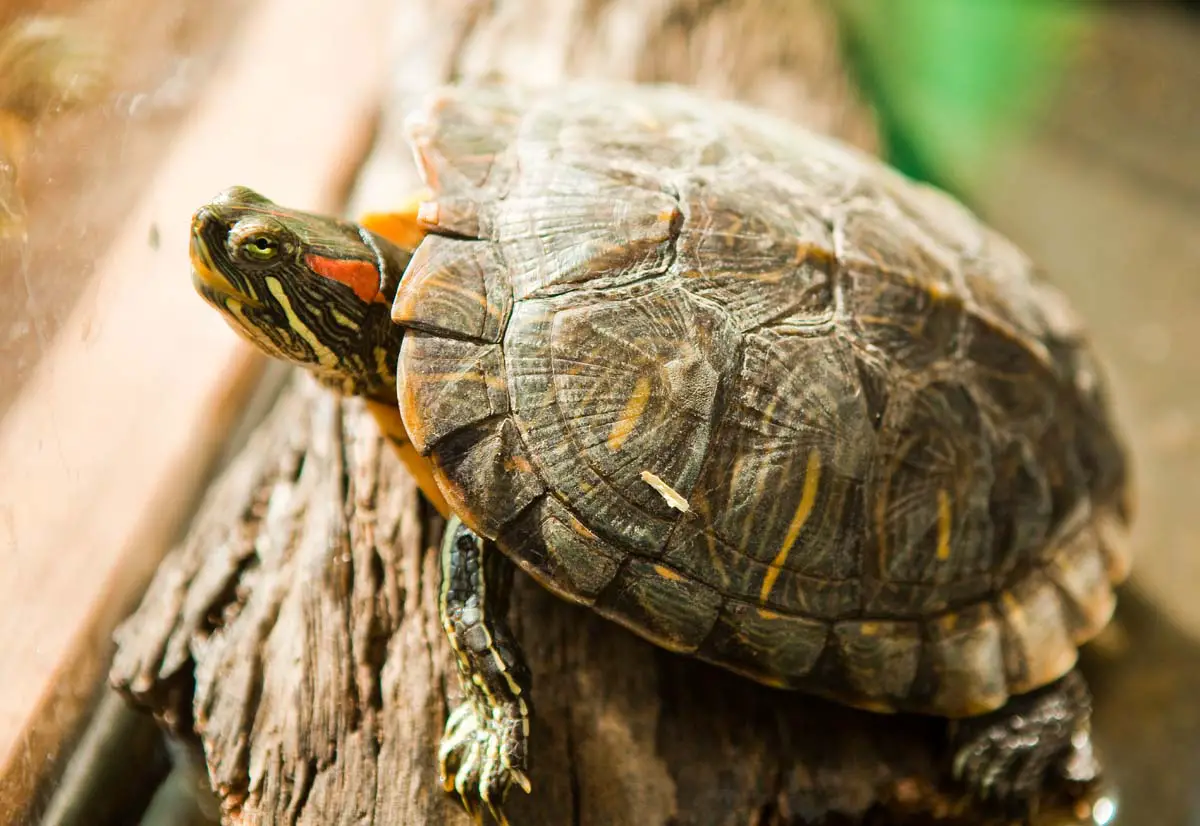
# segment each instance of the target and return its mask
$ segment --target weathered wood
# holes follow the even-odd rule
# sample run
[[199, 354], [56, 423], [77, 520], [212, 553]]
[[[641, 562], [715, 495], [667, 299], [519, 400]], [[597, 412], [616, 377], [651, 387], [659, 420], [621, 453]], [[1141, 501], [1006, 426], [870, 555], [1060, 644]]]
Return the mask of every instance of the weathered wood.
[[[140, 609], [121, 629], [112, 682], [178, 733], [198, 735], [230, 823], [365, 823], [428, 826], [469, 822], [457, 804], [439, 788], [434, 757], [446, 713], [459, 699], [456, 671], [435, 613], [439, 525], [357, 401], [339, 401], [298, 377], [232, 467], [216, 482], [189, 535], [164, 563]], [[507, 810], [513, 824], [645, 826], [841, 822], [981, 822], [944, 776], [945, 725], [930, 719], [874, 716], [750, 683], [704, 664], [666, 653], [517, 577], [511, 620], [533, 673], [532, 796], [513, 792]], [[459, 76], [496, 72], [527, 81], [579, 75], [691, 81], [716, 91], [767, 105], [873, 148], [871, 120], [856, 100], [839, 57], [834, 21], [818, 1], [514, 0], [487, 3], [406, 3], [397, 30], [398, 79], [373, 157], [361, 180], [355, 206], [386, 207], [416, 180], [397, 129], [404, 107], [429, 86]]]

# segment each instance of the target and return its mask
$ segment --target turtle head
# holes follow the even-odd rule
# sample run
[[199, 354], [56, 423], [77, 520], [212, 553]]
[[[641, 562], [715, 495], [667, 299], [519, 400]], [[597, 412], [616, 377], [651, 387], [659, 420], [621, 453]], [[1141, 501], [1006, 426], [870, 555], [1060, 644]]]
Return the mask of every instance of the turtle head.
[[328, 217], [283, 208], [248, 188], [233, 186], [196, 211], [192, 221], [190, 250], [195, 288], [240, 335], [271, 356], [306, 367], [324, 383], [348, 393], [395, 401], [395, 369], [402, 333], [390, 320], [390, 305], [410, 254], [355, 224]]

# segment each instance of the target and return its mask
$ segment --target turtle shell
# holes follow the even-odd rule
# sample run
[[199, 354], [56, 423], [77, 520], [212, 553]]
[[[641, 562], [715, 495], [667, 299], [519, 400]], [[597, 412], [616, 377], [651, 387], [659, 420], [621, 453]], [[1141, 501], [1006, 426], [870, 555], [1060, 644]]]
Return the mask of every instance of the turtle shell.
[[595, 610], [669, 650], [693, 654], [769, 684], [806, 690], [864, 707], [959, 716], [978, 714], [1065, 674], [1114, 609], [1112, 585], [1125, 577], [1125, 461], [1082, 330], [1062, 295], [1036, 275], [1026, 255], [947, 196], [908, 180], [866, 155], [762, 113], [673, 87], [578, 85], [538, 92], [491, 85], [442, 90], [407, 125], [432, 199], [419, 213], [429, 230], [401, 281], [392, 318], [407, 328], [397, 369], [401, 414], [416, 448], [430, 457], [449, 506], [547, 588]]

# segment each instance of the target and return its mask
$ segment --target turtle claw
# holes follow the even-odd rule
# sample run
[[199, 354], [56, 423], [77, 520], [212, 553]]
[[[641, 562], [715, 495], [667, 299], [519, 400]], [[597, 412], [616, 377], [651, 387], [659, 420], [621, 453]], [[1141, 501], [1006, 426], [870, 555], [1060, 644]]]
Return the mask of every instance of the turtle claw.
[[961, 722], [955, 736], [956, 746], [952, 770], [955, 779], [965, 783], [981, 800], [997, 802], [1012, 808], [1025, 809], [1036, 800], [1049, 770], [1053, 769], [1066, 780], [1078, 783], [1089, 783], [1099, 775], [1099, 767], [1093, 755], [1089, 730], [1090, 699], [1080, 677], [1074, 671], [1054, 685], [1011, 701], [1008, 707], [987, 716]]
[[508, 755], [524, 755], [521, 731], [518, 721], [491, 719], [468, 700], [453, 711], [448, 718], [438, 756], [440, 772], [444, 788], [455, 793], [474, 822], [481, 825], [485, 808], [501, 826], [509, 826], [502, 808], [510, 788], [515, 784], [528, 793], [532, 787], [523, 767], [511, 765]]

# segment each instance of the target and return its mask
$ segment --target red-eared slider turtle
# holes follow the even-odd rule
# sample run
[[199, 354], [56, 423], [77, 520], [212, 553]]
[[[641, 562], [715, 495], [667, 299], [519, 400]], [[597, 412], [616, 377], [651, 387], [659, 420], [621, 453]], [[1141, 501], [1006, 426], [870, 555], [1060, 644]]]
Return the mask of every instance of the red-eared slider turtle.
[[498, 806], [513, 781], [527, 789], [528, 675], [487, 584], [505, 557], [564, 599], [584, 604], [670, 651], [691, 654], [773, 686], [799, 689], [879, 712], [904, 711], [955, 718], [955, 772], [979, 793], [1018, 801], [1034, 793], [1048, 767], [1083, 780], [1095, 773], [1088, 736], [1089, 696], [1075, 669], [1078, 647], [1105, 626], [1130, 563], [1122, 542], [1129, 516], [1125, 459], [1079, 319], [1018, 249], [944, 194], [909, 181], [870, 157], [762, 113], [676, 88], [580, 84], [540, 92], [489, 84], [443, 90], [408, 122], [411, 140], [429, 191], [392, 214], [369, 216], [361, 225], [286, 209], [243, 187], [229, 189], [195, 213], [191, 243], [196, 287], [238, 331], [273, 356], [303, 365], [332, 388], [365, 396], [431, 499], [451, 518], [443, 548], [442, 610], [468, 700], [450, 716], [440, 757], [445, 778], [472, 810]]

